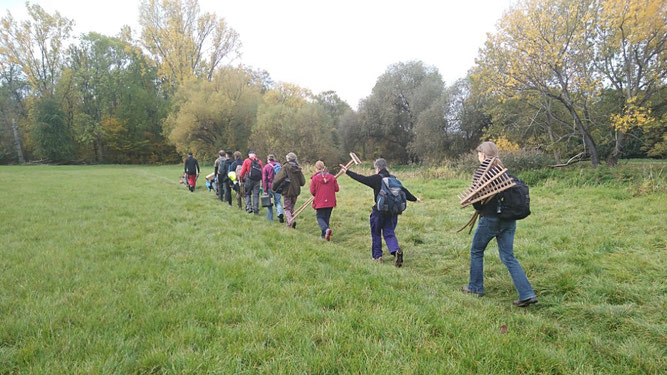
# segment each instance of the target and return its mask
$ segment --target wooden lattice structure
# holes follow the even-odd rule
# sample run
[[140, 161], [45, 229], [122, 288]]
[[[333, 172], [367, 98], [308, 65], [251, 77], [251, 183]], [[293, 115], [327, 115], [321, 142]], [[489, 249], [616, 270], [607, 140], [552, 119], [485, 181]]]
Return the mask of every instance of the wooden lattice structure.
[[[507, 173], [507, 169], [495, 162], [497, 158], [490, 158], [483, 161], [475, 172], [473, 177], [473, 181], [471, 185], [458, 195], [462, 209], [474, 203], [479, 202], [488, 203], [495, 195], [516, 185], [512, 177]], [[458, 233], [470, 225], [471, 232], [479, 215], [476, 211], [466, 225], [457, 231]]]

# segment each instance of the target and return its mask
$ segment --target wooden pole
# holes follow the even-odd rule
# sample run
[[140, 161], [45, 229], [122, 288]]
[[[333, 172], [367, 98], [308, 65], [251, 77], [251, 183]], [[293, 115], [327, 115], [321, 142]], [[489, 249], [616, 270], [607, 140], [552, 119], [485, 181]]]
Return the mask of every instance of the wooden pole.
[[[302, 213], [305, 209], [307, 206], [311, 205], [314, 199], [314, 197], [310, 197], [307, 201], [302, 204], [294, 213], [292, 219], [292, 221], [294, 221], [298, 215]], [[354, 164], [357, 165], [361, 163], [360, 159], [358, 158], [356, 154], [352, 153], [350, 153], [351, 159], [346, 165], [346, 169], [350, 167]], [[342, 168], [335, 176], [336, 179], [341, 176], [344, 172]]]

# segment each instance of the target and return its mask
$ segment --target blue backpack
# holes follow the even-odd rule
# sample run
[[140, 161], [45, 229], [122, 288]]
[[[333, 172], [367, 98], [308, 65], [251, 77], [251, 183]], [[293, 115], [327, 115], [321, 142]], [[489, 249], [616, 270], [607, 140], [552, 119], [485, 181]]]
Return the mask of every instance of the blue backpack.
[[380, 191], [377, 197], [376, 208], [381, 214], [388, 215], [400, 215], [406, 208], [406, 201], [407, 201], [405, 192], [403, 191], [403, 187], [400, 181], [394, 177], [392, 176], [382, 178], [382, 183]]
[[273, 166], [274, 173], [274, 177], [276, 176], [281, 168], [281, 167], [280, 163], [276, 162], [275, 163]]

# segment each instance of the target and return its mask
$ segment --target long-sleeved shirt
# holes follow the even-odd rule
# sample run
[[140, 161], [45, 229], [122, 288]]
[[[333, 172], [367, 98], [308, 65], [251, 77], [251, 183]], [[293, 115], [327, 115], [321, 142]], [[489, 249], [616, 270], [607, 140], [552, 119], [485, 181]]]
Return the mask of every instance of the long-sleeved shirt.
[[[385, 177], [389, 177], [391, 176], [386, 169], [382, 169], [378, 174], [368, 176], [364, 176], [348, 170], [346, 173], [349, 177], [361, 183], [370, 187], [374, 190], [374, 201], [377, 202], [377, 197], [381, 189], [382, 183], [382, 179]], [[405, 192], [407, 201], [416, 201], [417, 199], [407, 188], [403, 187], [402, 190]], [[375, 208], [375, 204], [373, 207]]]
[[188, 174], [192, 175], [200, 173], [200, 169], [199, 165], [197, 161], [194, 157], [190, 156], [185, 160], [184, 165], [184, 170], [186, 174]]
[[276, 161], [271, 161], [264, 166], [262, 170], [262, 179], [264, 191], [267, 191], [271, 189], [272, 185], [275, 175], [274, 169], [275, 165], [281, 165]]
[[[245, 159], [242, 165], [242, 168], [240, 172], [240, 176], [241, 180], [244, 180], [250, 172], [251, 164], [253, 160], [256, 160], [259, 164], [260, 168], [260, 172], [261, 171], [263, 167], [263, 163], [259, 159], [255, 158], [249, 158]], [[261, 175], [260, 178], [261, 180]]]

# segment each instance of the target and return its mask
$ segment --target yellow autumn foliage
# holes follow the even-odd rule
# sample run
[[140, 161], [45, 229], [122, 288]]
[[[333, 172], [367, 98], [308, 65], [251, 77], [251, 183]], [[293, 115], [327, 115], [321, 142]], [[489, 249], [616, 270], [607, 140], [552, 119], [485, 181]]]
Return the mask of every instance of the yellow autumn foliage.
[[518, 144], [514, 143], [509, 140], [503, 135], [502, 135], [500, 136], [499, 136], [495, 139], [491, 139], [491, 142], [494, 142], [500, 151], [517, 151], [520, 149]]

